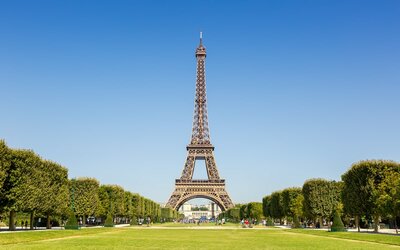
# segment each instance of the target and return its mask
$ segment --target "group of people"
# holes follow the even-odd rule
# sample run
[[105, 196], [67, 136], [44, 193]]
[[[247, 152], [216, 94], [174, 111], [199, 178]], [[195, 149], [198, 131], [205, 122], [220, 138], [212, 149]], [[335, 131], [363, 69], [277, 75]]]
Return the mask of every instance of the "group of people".
[[[249, 228], [253, 227], [252, 226], [252, 225], [256, 225], [258, 223], [257, 219], [253, 219], [250, 221], [247, 219], [242, 219], [240, 223], [241, 223], [242, 227]], [[262, 220], [262, 225], [265, 226], [266, 226], [266, 221], [264, 220]]]
[[247, 227], [251, 227], [251, 225], [248, 219], [242, 219], [241, 222], [242, 227], [249, 228]]
[[[24, 229], [24, 226], [26, 230], [28, 227], [28, 222], [26, 219], [25, 223], [22, 219], [20, 226], [21, 224], [21, 229]], [[19, 227], [18, 226], [18, 221], [15, 221], [15, 228]]]

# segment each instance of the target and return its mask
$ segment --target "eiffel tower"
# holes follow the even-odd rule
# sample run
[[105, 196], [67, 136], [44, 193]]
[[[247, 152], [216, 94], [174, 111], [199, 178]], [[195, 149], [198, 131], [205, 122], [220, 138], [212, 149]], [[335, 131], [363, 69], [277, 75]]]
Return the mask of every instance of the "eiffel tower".
[[[203, 45], [202, 38], [202, 34], [200, 31], [200, 43], [196, 50], [195, 54], [197, 61], [197, 72], [196, 87], [194, 117], [191, 140], [187, 148], [188, 153], [182, 174], [180, 178], [175, 180], [175, 188], [166, 206], [177, 210], [187, 201], [196, 198], [205, 198], [214, 202], [224, 211], [234, 206], [225, 188], [225, 180], [220, 178], [214, 156], [214, 146], [211, 144], [208, 123], [205, 73], [205, 67], [206, 49]], [[196, 160], [204, 160], [206, 167], [208, 179], [200, 180], [193, 179], [193, 174]]]

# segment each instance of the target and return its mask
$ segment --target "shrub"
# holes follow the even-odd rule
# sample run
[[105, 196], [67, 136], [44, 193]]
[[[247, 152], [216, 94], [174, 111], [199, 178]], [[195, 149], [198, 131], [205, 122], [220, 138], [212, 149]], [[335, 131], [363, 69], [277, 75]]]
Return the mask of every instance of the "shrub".
[[138, 225], [137, 217], [135, 216], [133, 216], [131, 221], [130, 224], [131, 225]]
[[298, 217], [296, 215], [295, 217], [294, 215], [293, 220], [292, 228], [301, 228], [300, 222]]
[[105, 222], [104, 227], [114, 227], [113, 219], [111, 215], [112, 214], [108, 214], [106, 219]]
[[69, 214], [69, 217], [67, 222], [64, 227], [65, 229], [69, 229], [74, 230], [80, 229], [79, 225], [78, 224], [77, 220], [73, 211], [71, 210]]
[[334, 212], [333, 223], [330, 231], [333, 232], [343, 232], [347, 231], [345, 227], [337, 210]]
[[274, 226], [274, 222], [271, 217], [268, 217], [266, 223], [267, 226]]

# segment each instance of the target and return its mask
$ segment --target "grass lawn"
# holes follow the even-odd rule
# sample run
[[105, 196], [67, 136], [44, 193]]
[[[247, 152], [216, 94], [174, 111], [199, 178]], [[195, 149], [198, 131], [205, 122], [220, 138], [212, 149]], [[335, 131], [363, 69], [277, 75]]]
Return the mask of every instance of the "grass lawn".
[[[0, 249], [68, 249], [72, 248], [85, 249], [179, 249], [393, 249], [400, 249], [400, 237], [383, 235], [391, 238], [375, 240], [378, 235], [351, 233], [329, 233], [325, 232], [309, 233], [316, 231], [305, 230], [263, 229], [244, 229], [224, 227], [217, 229], [211, 229], [203, 227], [195, 228], [163, 227], [141, 227], [84, 229], [77, 231], [60, 230], [35, 232], [0, 233]], [[351, 239], [343, 239], [348, 234]], [[362, 238], [357, 237], [362, 234]]]
[[[216, 226], [215, 223], [200, 223], [199, 225], [195, 223], [184, 223], [186, 224], [180, 223], [170, 223], [154, 224], [158, 227], [179, 227], [184, 228], [191, 227], [195, 228], [204, 227], [219, 227], [240, 228], [240, 224], [236, 223], [230, 223], [228, 222], [222, 225]], [[143, 227], [146, 227], [146, 225], [143, 225]]]
[[373, 242], [382, 243], [400, 246], [400, 235], [377, 234], [362, 232], [364, 233], [346, 232], [332, 232], [317, 230], [292, 229], [294, 230], [290, 230], [287, 232], [295, 233], [299, 233], [318, 236], [338, 238], [344, 239], [348, 239]]

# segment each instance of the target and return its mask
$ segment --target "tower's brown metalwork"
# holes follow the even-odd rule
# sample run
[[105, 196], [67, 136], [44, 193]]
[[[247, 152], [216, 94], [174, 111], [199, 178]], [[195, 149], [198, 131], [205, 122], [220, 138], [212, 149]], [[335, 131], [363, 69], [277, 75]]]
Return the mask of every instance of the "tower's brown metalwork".
[[[213, 145], [211, 144], [208, 124], [207, 103], [206, 92], [205, 69], [206, 48], [202, 44], [202, 35], [200, 32], [200, 43], [196, 50], [195, 54], [197, 61], [197, 73], [194, 116], [192, 134], [190, 143], [187, 147], [188, 152], [185, 164], [180, 179], [176, 179], [175, 184], [175, 188], [166, 206], [178, 210], [180, 206], [187, 201], [196, 198], [206, 198], [211, 200], [217, 204], [223, 211], [234, 206], [225, 188], [225, 180], [220, 178], [213, 153], [214, 149]], [[204, 180], [193, 180], [193, 174], [196, 160], [205, 160], [208, 179]]]

